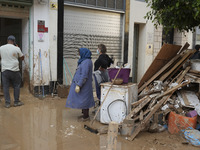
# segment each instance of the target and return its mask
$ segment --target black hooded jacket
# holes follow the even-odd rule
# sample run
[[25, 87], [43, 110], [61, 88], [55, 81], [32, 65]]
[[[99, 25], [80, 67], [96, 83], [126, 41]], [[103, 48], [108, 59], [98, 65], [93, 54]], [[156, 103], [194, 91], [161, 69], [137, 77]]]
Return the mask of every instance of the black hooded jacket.
[[106, 69], [109, 67], [110, 67], [110, 66], [113, 62], [113, 60], [106, 54], [101, 54], [95, 62], [94, 65], [94, 71], [98, 70], [100, 67]]

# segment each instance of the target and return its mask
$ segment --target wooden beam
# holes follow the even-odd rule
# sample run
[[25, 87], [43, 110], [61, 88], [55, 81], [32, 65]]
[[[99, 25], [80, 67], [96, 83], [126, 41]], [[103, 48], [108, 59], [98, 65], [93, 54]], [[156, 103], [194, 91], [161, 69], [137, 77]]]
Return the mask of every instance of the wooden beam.
[[169, 84], [170, 85], [176, 80], [180, 77], [184, 70], [183, 70], [174, 78], [173, 79]]
[[179, 50], [178, 54], [180, 54], [184, 51], [189, 48], [190, 45], [187, 41], [184, 46]]
[[155, 74], [173, 58], [177, 55], [178, 51], [180, 50], [182, 46], [169, 44], [164, 44], [155, 58], [143, 76], [138, 85], [139, 88], [144, 84]]
[[[143, 111], [143, 116], [147, 115], [150, 111], [150, 109], [147, 109], [144, 113]], [[140, 119], [140, 118], [139, 114], [138, 116], [133, 118], [133, 120], [134, 122], [139, 119]]]
[[146, 124], [153, 115], [162, 105], [166, 100], [168, 100], [172, 94], [172, 93], [168, 96], [164, 97], [152, 108], [150, 112], [141, 123], [140, 125], [136, 127], [136, 128], [131, 136], [131, 137], [128, 138], [129, 141], [132, 141], [139, 133], [146, 125]]
[[174, 70], [177, 70], [175, 69], [180, 68], [181, 65], [181, 68], [183, 64], [193, 53], [194, 55], [194, 52], [196, 51], [192, 50], [188, 52], [181, 58], [181, 60], [177, 62], [179, 63], [177, 63], [167, 72], [163, 75], [162, 74], [161, 78], [158, 80], [163, 81], [169, 76], [173, 73], [175, 73]]
[[192, 70], [189, 70], [189, 73], [199, 74], [200, 76], [200, 71], [194, 70], [190, 69]]
[[152, 82], [158, 77], [165, 71], [175, 62], [178, 60], [180, 60], [178, 59], [182, 56], [181, 55], [177, 55], [173, 58], [163, 67], [155, 74], [144, 84], [138, 89], [138, 93], [139, 93], [147, 86]]
[[152, 90], [147, 93], [143, 94], [142, 94], [138, 96], [138, 99], [142, 99], [144, 97], [148, 95], [159, 93], [162, 91], [160, 90]]
[[114, 122], [110, 122], [109, 124], [108, 131], [107, 143], [108, 141], [106, 150], [117, 150], [117, 141], [118, 129], [118, 125], [119, 127], [118, 123]]
[[[182, 66], [183, 68], [183, 64], [195, 53], [191, 53], [191, 56], [190, 54], [186, 60], [185, 58], [185, 61], [174, 70], [166, 80], [170, 79], [176, 72], [177, 74], [178, 69], [179, 71]], [[195, 52], [194, 50], [193, 52]]]
[[148, 98], [144, 100], [140, 105], [139, 103], [139, 106], [133, 109], [129, 114], [130, 115], [127, 115], [126, 119], [130, 119], [136, 114], [147, 104], [152, 100], [149, 96]]
[[156, 105], [152, 108], [151, 109], [149, 113], [144, 119], [139, 126], [137, 126], [132, 135], [130, 135], [132, 136], [127, 139], [131, 141], [139, 134], [139, 133], [146, 125], [147, 124], [149, 120], [158, 109], [170, 98], [175, 91], [181, 87], [182, 87], [190, 83], [189, 81], [178, 85], [174, 87], [162, 94], [156, 97], [156, 99], [163, 98], [159, 101], [158, 101]]
[[145, 101], [146, 98], [147, 100], [148, 96], [146, 96], [141, 99], [131, 104], [132, 107], [136, 107], [137, 106], [144, 101]]
[[176, 82], [179, 84], [181, 83], [183, 79], [186, 74], [190, 69], [192, 67], [188, 66], [183, 72], [180, 76], [180, 78], [179, 76]]

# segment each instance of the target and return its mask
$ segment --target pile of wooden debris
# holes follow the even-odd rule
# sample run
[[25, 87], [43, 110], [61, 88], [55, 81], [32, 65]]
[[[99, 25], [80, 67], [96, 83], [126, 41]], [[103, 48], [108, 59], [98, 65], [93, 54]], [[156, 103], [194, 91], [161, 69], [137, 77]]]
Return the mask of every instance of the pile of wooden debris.
[[189, 45], [187, 42], [183, 47], [175, 45], [165, 44], [163, 46], [158, 54], [144, 75], [140, 82], [138, 86], [138, 93], [139, 91], [138, 101], [132, 104], [132, 110], [127, 116], [124, 122], [129, 121], [134, 122], [134, 129], [130, 136], [127, 140], [133, 140], [137, 136], [139, 132], [146, 128], [149, 128], [151, 123], [158, 125], [158, 114], [162, 113], [164, 118], [170, 111], [174, 111], [180, 114], [188, 113], [185, 111], [188, 109], [183, 109], [183, 104], [186, 108], [192, 106], [187, 98], [187, 94], [192, 94], [187, 92], [187, 90], [183, 90], [184, 88], [188, 88], [188, 86], [191, 86], [191, 83], [200, 83], [200, 72], [195, 70], [191, 70], [191, 65], [189, 59], [195, 52], [195, 50], [188, 50]]

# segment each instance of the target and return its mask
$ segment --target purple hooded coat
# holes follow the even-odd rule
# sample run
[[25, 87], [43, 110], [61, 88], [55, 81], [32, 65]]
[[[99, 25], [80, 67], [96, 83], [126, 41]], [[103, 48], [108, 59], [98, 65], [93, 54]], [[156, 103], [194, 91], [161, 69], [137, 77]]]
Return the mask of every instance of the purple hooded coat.
[[[94, 106], [94, 102], [92, 84], [92, 78], [93, 64], [91, 60], [91, 51], [85, 48], [80, 48], [80, 57], [81, 57], [78, 62], [78, 66], [75, 74], [73, 78], [69, 93], [66, 104], [66, 107], [78, 109], [88, 109]], [[76, 85], [80, 86], [80, 92], [78, 93], [75, 92], [75, 89]]]

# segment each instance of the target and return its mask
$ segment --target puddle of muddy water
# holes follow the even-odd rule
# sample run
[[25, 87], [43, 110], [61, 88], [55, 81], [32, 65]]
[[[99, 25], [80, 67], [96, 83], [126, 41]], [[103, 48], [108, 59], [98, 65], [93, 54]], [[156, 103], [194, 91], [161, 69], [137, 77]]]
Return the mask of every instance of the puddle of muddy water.
[[[81, 111], [79, 110], [69, 109], [65, 108], [66, 100], [57, 98], [47, 98], [44, 100], [39, 100], [28, 93], [28, 89], [23, 87], [21, 94], [21, 100], [26, 104], [20, 107], [12, 107], [8, 109], [3, 107], [4, 101], [0, 104], [0, 150], [106, 150], [107, 135], [99, 135], [92, 133], [88, 131], [83, 128], [85, 123], [81, 123], [77, 121], [77, 117], [81, 115]], [[178, 137], [173, 136], [174, 139], [170, 138], [169, 134], [166, 132], [157, 134], [143, 133], [138, 135], [134, 141], [130, 142], [123, 137], [118, 136], [118, 150], [149, 150], [153, 148], [157, 150], [164, 149], [166, 150], [171, 149], [177, 150], [192, 149], [197, 149], [189, 146], [182, 145]], [[154, 143], [153, 141], [155, 137], [155, 135], [158, 142]], [[97, 124], [101, 125], [100, 123]], [[159, 144], [164, 143], [166, 144]]]
[[[100, 135], [99, 139], [100, 149], [101, 150], [106, 150], [107, 140], [107, 135]], [[117, 150], [122, 150], [121, 147], [121, 142], [118, 141], [117, 144]]]

